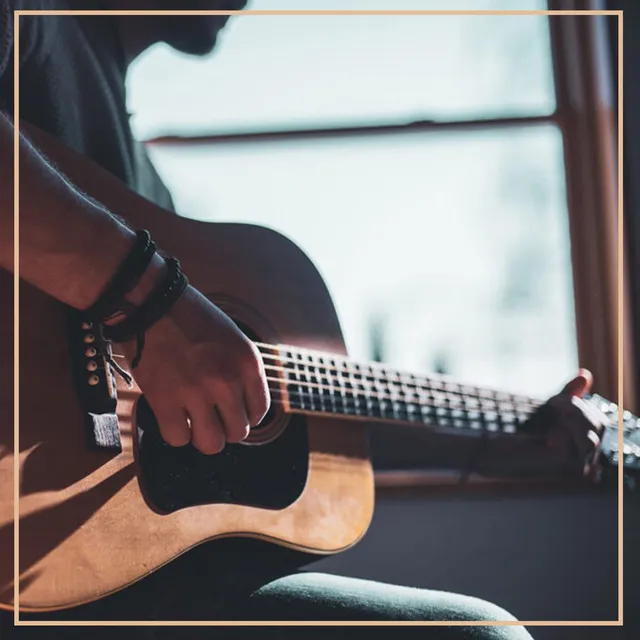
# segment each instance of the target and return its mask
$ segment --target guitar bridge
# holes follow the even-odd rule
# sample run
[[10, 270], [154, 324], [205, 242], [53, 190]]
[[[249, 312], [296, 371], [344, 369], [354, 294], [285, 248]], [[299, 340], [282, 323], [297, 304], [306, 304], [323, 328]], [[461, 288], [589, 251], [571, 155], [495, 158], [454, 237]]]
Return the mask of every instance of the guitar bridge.
[[110, 360], [110, 343], [104, 338], [101, 325], [95, 323], [80, 311], [69, 308], [67, 314], [69, 348], [73, 381], [83, 414], [87, 441], [90, 448], [118, 452], [122, 452], [122, 446], [116, 409], [117, 405], [117, 395], [115, 375]]

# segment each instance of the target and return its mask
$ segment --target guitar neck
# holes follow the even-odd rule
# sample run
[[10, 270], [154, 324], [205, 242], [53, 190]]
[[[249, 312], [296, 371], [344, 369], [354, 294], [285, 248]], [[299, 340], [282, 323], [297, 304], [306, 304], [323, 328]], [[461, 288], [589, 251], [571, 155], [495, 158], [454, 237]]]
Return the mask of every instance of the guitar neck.
[[337, 416], [346, 418], [475, 430], [514, 433], [544, 401], [537, 398], [459, 383], [445, 376], [426, 376], [403, 372], [377, 363], [359, 363], [342, 356], [282, 345], [268, 345], [256, 343], [262, 353], [271, 390], [288, 412]]

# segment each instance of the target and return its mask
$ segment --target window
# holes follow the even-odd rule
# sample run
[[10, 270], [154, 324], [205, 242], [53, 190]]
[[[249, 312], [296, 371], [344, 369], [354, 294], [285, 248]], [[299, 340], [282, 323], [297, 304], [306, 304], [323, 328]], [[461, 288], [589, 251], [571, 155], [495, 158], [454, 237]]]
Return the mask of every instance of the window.
[[[545, 396], [552, 393], [577, 370], [578, 351], [562, 132], [558, 128], [549, 19], [545, 16], [244, 16], [230, 20], [214, 53], [205, 59], [190, 58], [158, 45], [137, 62], [128, 77], [130, 106], [135, 135], [149, 143], [152, 160], [173, 194], [178, 213], [203, 220], [247, 222], [272, 227], [293, 239], [317, 265], [332, 292], [351, 356], [365, 359], [378, 358], [407, 370], [446, 372], [468, 382]], [[391, 5], [380, 0], [322, 3], [322, 9], [385, 9]], [[512, 3], [497, 0], [447, 3], [450, 9], [512, 9]], [[319, 3], [254, 1], [249, 8], [319, 9]], [[393, 9], [439, 9], [441, 2], [418, 0], [393, 3]], [[517, 9], [546, 9], [544, 1], [521, 1]], [[190, 143], [193, 135], [207, 136], [207, 142]], [[163, 136], [179, 136], [171, 144]]]

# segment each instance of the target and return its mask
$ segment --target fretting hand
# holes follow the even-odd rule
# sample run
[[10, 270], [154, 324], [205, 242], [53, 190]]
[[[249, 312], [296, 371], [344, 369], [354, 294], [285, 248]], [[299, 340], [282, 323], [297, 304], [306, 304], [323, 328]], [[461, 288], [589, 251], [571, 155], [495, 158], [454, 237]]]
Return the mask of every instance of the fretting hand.
[[591, 404], [582, 398], [590, 392], [593, 380], [592, 374], [587, 369], [580, 369], [577, 376], [567, 383], [563, 389], [539, 408], [524, 427], [523, 431], [544, 438], [550, 457], [555, 463], [565, 467], [570, 474], [592, 477], [598, 472], [598, 460], [601, 434], [608, 421], [607, 417]]

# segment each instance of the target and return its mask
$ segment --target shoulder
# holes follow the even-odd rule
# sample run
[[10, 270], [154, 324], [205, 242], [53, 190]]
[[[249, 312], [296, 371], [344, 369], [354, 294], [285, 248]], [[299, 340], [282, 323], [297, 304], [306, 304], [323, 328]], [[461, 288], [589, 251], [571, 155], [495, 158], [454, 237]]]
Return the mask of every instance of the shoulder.
[[[11, 61], [15, 43], [15, 37], [14, 28], [16, 11], [37, 11], [66, 10], [70, 8], [67, 0], [0, 0], [0, 74], [4, 73]], [[61, 16], [50, 16], [24, 15], [19, 18], [20, 40], [20, 55], [21, 61], [30, 56], [35, 48], [46, 48], [50, 44], [50, 40], [58, 35], [58, 29]]]

